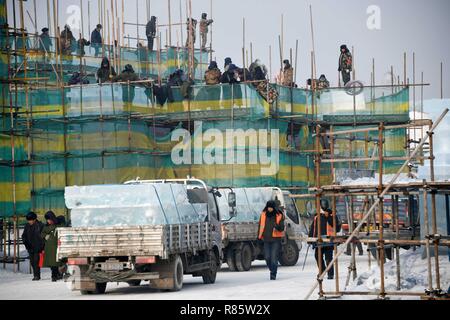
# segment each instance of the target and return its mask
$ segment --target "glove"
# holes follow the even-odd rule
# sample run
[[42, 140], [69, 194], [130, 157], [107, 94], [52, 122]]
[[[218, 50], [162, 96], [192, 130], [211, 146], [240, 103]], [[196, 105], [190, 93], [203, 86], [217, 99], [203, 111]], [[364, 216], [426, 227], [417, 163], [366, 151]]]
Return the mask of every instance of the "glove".
[[350, 73], [350, 70], [348, 69], [345, 70], [346, 73]]
[[48, 241], [50, 237], [50, 235], [46, 235], [45, 238], [46, 241]]

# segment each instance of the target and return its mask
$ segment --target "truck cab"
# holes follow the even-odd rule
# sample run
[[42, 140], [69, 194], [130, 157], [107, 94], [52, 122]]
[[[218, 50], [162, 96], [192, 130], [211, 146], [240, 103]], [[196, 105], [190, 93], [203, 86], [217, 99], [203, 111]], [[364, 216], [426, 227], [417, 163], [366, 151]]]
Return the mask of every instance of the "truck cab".
[[[221, 193], [225, 196], [219, 199], [218, 198], [220, 215], [222, 223], [222, 232], [224, 252], [224, 260], [232, 271], [246, 271], [250, 270], [252, 261], [257, 260], [264, 260], [262, 244], [258, 241], [257, 236], [260, 215], [268, 200], [273, 200], [277, 202], [279, 208], [284, 212], [286, 230], [284, 239], [282, 239], [282, 249], [279, 261], [283, 266], [292, 266], [297, 263], [302, 245], [302, 240], [305, 235], [305, 230], [300, 224], [300, 216], [296, 205], [293, 199], [289, 197], [290, 191], [284, 191], [279, 188], [269, 187], [263, 188], [227, 188], [219, 189]], [[230, 216], [230, 208], [227, 203], [230, 195], [234, 195], [236, 202], [236, 212], [234, 216]]]

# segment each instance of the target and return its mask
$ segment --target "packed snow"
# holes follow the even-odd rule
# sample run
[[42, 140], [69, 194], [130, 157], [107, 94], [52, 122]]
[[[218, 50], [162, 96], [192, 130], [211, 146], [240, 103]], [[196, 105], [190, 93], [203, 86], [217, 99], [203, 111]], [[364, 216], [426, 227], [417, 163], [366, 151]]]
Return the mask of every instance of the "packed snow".
[[[126, 284], [108, 283], [106, 295], [82, 295], [78, 292], [71, 291], [69, 284], [61, 281], [55, 283], [50, 280], [50, 272], [45, 268], [42, 273], [42, 280], [37, 282], [31, 282], [32, 275], [28, 274], [29, 267], [27, 262], [21, 263], [21, 272], [13, 273], [12, 265], [8, 264], [6, 270], [0, 264], [0, 299], [15, 300], [27, 299], [84, 300], [98, 299], [165, 300], [261, 300], [261, 295], [270, 300], [302, 300], [315, 282], [317, 271], [313, 250], [309, 249], [304, 270], [302, 268], [307, 246], [302, 249], [297, 265], [293, 267], [279, 267], [278, 281], [270, 281], [268, 269], [263, 261], [253, 262], [250, 272], [230, 272], [225, 263], [217, 276], [216, 284], [204, 285], [201, 278], [194, 278], [189, 275], [185, 275], [183, 289], [179, 292], [163, 292], [149, 288], [145, 282], [139, 287], [130, 287]], [[420, 250], [414, 251], [402, 251], [401, 258], [401, 283], [402, 291], [424, 292], [427, 286], [427, 259], [422, 260]], [[367, 253], [363, 256], [356, 256], [359, 277], [355, 281], [351, 282], [347, 290], [352, 291], [367, 291], [379, 288], [379, 270], [373, 258], [371, 260], [372, 269], [368, 268], [368, 258]], [[442, 287], [445, 291], [450, 284], [450, 265], [448, 256], [441, 256], [440, 263]], [[395, 268], [395, 262], [391, 261], [386, 264], [386, 291], [395, 290], [396, 283]], [[350, 257], [343, 254], [339, 259], [340, 288], [345, 288]], [[335, 280], [324, 279], [323, 290], [330, 292], [335, 291]], [[377, 296], [345, 296], [341, 299], [375, 299]], [[418, 297], [404, 296], [393, 299], [419, 299]], [[318, 299], [317, 289], [310, 299]]]

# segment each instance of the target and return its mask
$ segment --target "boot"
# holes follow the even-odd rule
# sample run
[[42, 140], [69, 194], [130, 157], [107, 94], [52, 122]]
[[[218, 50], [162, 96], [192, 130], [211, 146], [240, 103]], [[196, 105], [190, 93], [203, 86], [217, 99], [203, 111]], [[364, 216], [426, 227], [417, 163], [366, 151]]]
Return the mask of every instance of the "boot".
[[33, 281], [37, 281], [41, 280], [40, 276], [36, 275], [35, 275], [32, 280]]

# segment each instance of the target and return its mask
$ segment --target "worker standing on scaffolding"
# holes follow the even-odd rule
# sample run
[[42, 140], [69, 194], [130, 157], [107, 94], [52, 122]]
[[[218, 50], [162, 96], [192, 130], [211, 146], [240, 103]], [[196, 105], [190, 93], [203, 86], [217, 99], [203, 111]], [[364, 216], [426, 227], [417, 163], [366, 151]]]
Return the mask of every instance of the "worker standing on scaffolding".
[[156, 36], [156, 27], [157, 18], [154, 16], [153, 15], [148, 23], [147, 22], [146, 29], [146, 34], [148, 42], [148, 49], [150, 52], [153, 51], [154, 44], [154, 40]]
[[341, 72], [344, 85], [345, 86], [351, 79], [351, 73], [353, 66], [352, 55], [346, 45], [345, 44], [340, 46], [341, 53], [339, 59], [339, 66], [338, 71]]
[[187, 34], [188, 34], [186, 43], [186, 47], [189, 48], [191, 44], [191, 40], [193, 48], [195, 46], [196, 36], [196, 32], [197, 20], [196, 20], [192, 18], [188, 18], [187, 21]]
[[41, 236], [42, 231], [44, 226], [39, 220], [38, 222], [37, 215], [33, 212], [27, 213], [26, 219], [28, 223], [25, 226], [24, 231], [22, 235], [22, 239], [26, 249], [29, 255], [30, 264], [32, 268], [34, 276], [32, 280], [34, 281], [38, 281], [41, 279], [39, 263], [40, 254], [44, 248], [44, 242]]
[[293, 87], [295, 86], [294, 79], [294, 70], [291, 65], [289, 59], [288, 61], [287, 59], [283, 61], [284, 66], [283, 71], [282, 85], [288, 87]]
[[48, 28], [44, 28], [40, 31], [42, 31], [42, 33], [39, 37], [40, 43], [39, 45], [40, 51], [44, 51], [43, 52], [48, 54], [50, 51], [50, 47], [52, 47], [52, 42], [49, 35], [49, 30]]
[[98, 24], [91, 34], [91, 46], [94, 47], [95, 51], [95, 57], [97, 57], [99, 53], [99, 49], [102, 45], [102, 34], [101, 36], [102, 25], [100, 24]]
[[113, 66], [112, 67], [108, 58], [104, 57], [102, 61], [101, 66], [98, 70], [97, 73], [97, 83], [102, 84], [100, 83], [111, 82], [113, 79], [117, 74]]
[[[321, 233], [320, 231], [322, 237], [332, 237], [336, 236], [336, 231], [340, 231], [340, 223], [338, 218], [336, 215], [336, 230], [333, 227], [333, 223], [334, 215], [331, 209], [330, 209], [328, 200], [322, 199], [320, 202], [321, 211], [320, 212], [320, 221]], [[331, 242], [327, 243], [318, 243], [313, 243], [313, 248], [315, 251], [315, 257], [317, 264], [319, 268], [319, 273], [323, 272], [328, 266], [331, 262], [333, 258], [334, 243]], [[316, 215], [310, 227], [309, 232], [309, 237], [314, 238], [318, 238], [318, 228], [317, 215]], [[328, 273], [328, 280], [334, 279], [334, 268], [332, 265]], [[319, 258], [319, 245], [320, 247], [320, 256]], [[323, 261], [325, 256], [325, 262]]]
[[65, 25], [64, 30], [61, 32], [60, 39], [61, 50], [62, 54], [69, 55], [72, 53], [73, 46], [76, 41], [70, 28], [69, 25]]
[[209, 24], [210, 26], [213, 22], [213, 20], [211, 19], [207, 19], [207, 14], [205, 13], [203, 13], [200, 21], [200, 25], [201, 43], [201, 49], [206, 51], [207, 35], [209, 31]]

